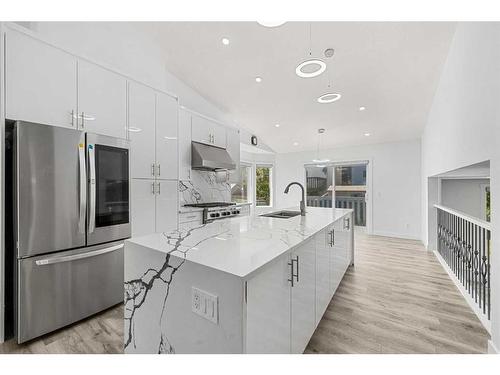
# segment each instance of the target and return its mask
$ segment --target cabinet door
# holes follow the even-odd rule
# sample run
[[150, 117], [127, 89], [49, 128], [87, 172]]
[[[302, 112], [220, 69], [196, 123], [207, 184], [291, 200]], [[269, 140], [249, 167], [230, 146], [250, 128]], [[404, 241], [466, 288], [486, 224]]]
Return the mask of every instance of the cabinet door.
[[198, 142], [207, 144], [219, 147], [226, 148], [226, 128], [222, 125], [215, 122], [199, 116], [192, 115], [192, 140]]
[[217, 147], [226, 148], [227, 146], [227, 136], [226, 127], [222, 125], [213, 122], [211, 125], [212, 140], [213, 140], [212, 144]]
[[75, 57], [47, 44], [20, 33], [9, 30], [6, 36], [5, 76], [6, 92], [6, 118], [14, 120], [21, 120], [65, 127], [76, 127], [77, 101], [77, 61]]
[[291, 353], [303, 353], [316, 327], [315, 304], [315, 264], [316, 260], [315, 239], [313, 238], [306, 241], [293, 251], [291, 255], [291, 259], [296, 277], [291, 292]]
[[168, 232], [177, 229], [178, 219], [178, 185], [177, 181], [156, 180], [156, 232]]
[[246, 306], [247, 310], [246, 323], [246, 353], [290, 353], [290, 284], [288, 280], [290, 277], [289, 255], [287, 253], [265, 267], [251, 279], [247, 281], [246, 292]]
[[183, 109], [179, 109], [179, 126], [178, 131], [179, 161], [179, 180], [190, 180], [191, 176], [191, 114]]
[[316, 245], [316, 325], [320, 321], [323, 315], [326, 310], [331, 299], [330, 292], [330, 229], [325, 229], [317, 234], [315, 237]]
[[142, 85], [130, 82], [129, 85], [128, 104], [129, 118], [129, 133], [131, 152], [131, 174], [132, 178], [154, 178], [155, 170], [155, 92], [151, 89]]
[[330, 249], [330, 283], [331, 287], [330, 292], [332, 298], [339, 285], [343, 275], [343, 270], [345, 262], [345, 252], [343, 244], [343, 220], [341, 219], [335, 222], [332, 227], [333, 233], [333, 245]]
[[139, 236], [154, 233], [155, 231], [155, 205], [154, 184], [154, 180], [138, 179], [131, 179], [131, 194], [132, 236]]
[[240, 156], [240, 134], [239, 130], [232, 128], [227, 128], [227, 147], [226, 149], [232, 159], [236, 165], [236, 169], [229, 172], [229, 182], [236, 183], [240, 183], [239, 178]]
[[178, 104], [176, 99], [162, 93], [156, 93], [156, 152], [157, 178], [166, 179], [178, 179]]
[[126, 111], [127, 97], [127, 81], [124, 77], [94, 64], [79, 59], [78, 64], [78, 102], [79, 120], [80, 128], [87, 131], [99, 134], [121, 138], [126, 138], [127, 134], [126, 121], [127, 109]]

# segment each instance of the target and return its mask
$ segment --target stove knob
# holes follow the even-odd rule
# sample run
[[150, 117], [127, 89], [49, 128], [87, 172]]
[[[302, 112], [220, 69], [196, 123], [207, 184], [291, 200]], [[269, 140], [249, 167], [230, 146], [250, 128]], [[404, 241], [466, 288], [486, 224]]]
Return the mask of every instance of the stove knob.
[[220, 214], [218, 213], [215, 214], [216, 217], [220, 217]]
[[215, 215], [217, 214], [212, 213], [211, 215], [210, 213], [210, 217], [212, 217], [212, 218], [217, 216]]
[[238, 210], [237, 209], [236, 214], [240, 214], [240, 210]]

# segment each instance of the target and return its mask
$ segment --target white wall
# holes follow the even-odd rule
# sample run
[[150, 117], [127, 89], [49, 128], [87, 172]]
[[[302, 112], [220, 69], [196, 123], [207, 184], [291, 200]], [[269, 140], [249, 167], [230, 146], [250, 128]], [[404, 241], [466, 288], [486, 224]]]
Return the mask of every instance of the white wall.
[[[422, 161], [423, 177], [422, 186], [427, 187], [427, 177], [487, 160], [491, 160], [493, 247], [491, 263], [492, 277], [491, 291], [493, 304], [492, 311], [492, 340], [498, 349], [500, 345], [500, 266], [499, 239], [499, 220], [494, 214], [500, 212], [498, 200], [500, 176], [498, 170], [500, 166], [498, 151], [500, 140], [498, 129], [500, 122], [500, 23], [460, 23], [457, 27], [435, 96], [422, 139]], [[427, 188], [423, 190], [422, 206], [424, 210], [422, 229], [422, 238], [427, 244]]]
[[483, 200], [485, 196], [483, 193], [485, 186], [489, 184], [489, 179], [443, 179], [441, 182], [441, 204], [445, 206], [458, 210], [485, 221], [485, 204]]
[[[420, 201], [421, 194], [420, 175], [421, 171], [420, 140], [415, 140], [407, 141], [340, 148], [322, 151], [321, 157], [336, 161], [370, 160], [372, 174], [371, 178], [372, 182], [372, 209], [372, 230], [374, 234], [416, 239], [420, 239], [421, 228]], [[316, 152], [299, 152], [297, 153], [276, 154], [276, 206], [280, 208], [297, 206], [300, 200], [300, 189], [291, 189], [288, 195], [282, 194], [288, 182], [297, 181], [305, 185], [304, 163], [309, 163], [315, 158]]]

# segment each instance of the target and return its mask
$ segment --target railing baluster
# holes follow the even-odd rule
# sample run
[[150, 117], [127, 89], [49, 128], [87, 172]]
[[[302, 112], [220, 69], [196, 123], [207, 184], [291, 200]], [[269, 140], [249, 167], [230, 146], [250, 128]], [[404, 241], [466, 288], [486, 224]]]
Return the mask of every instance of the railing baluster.
[[491, 314], [491, 305], [490, 286], [491, 274], [490, 261], [491, 231], [489, 223], [476, 219], [441, 206], [437, 206], [437, 251], [463, 288], [468, 293], [478, 306], [480, 311], [489, 319]]

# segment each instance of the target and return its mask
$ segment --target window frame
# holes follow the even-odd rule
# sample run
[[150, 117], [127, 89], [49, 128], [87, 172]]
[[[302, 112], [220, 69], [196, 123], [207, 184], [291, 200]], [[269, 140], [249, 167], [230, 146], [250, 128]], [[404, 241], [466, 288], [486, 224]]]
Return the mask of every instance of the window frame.
[[[243, 166], [245, 168], [249, 168], [248, 175], [248, 180], [249, 178], [247, 189], [248, 189], [247, 194], [247, 202], [240, 204], [253, 204], [254, 202], [254, 190], [253, 182], [255, 178], [253, 177], [254, 171], [252, 162], [240, 161], [240, 170]], [[233, 201], [232, 192], [231, 194], [231, 201]]]

